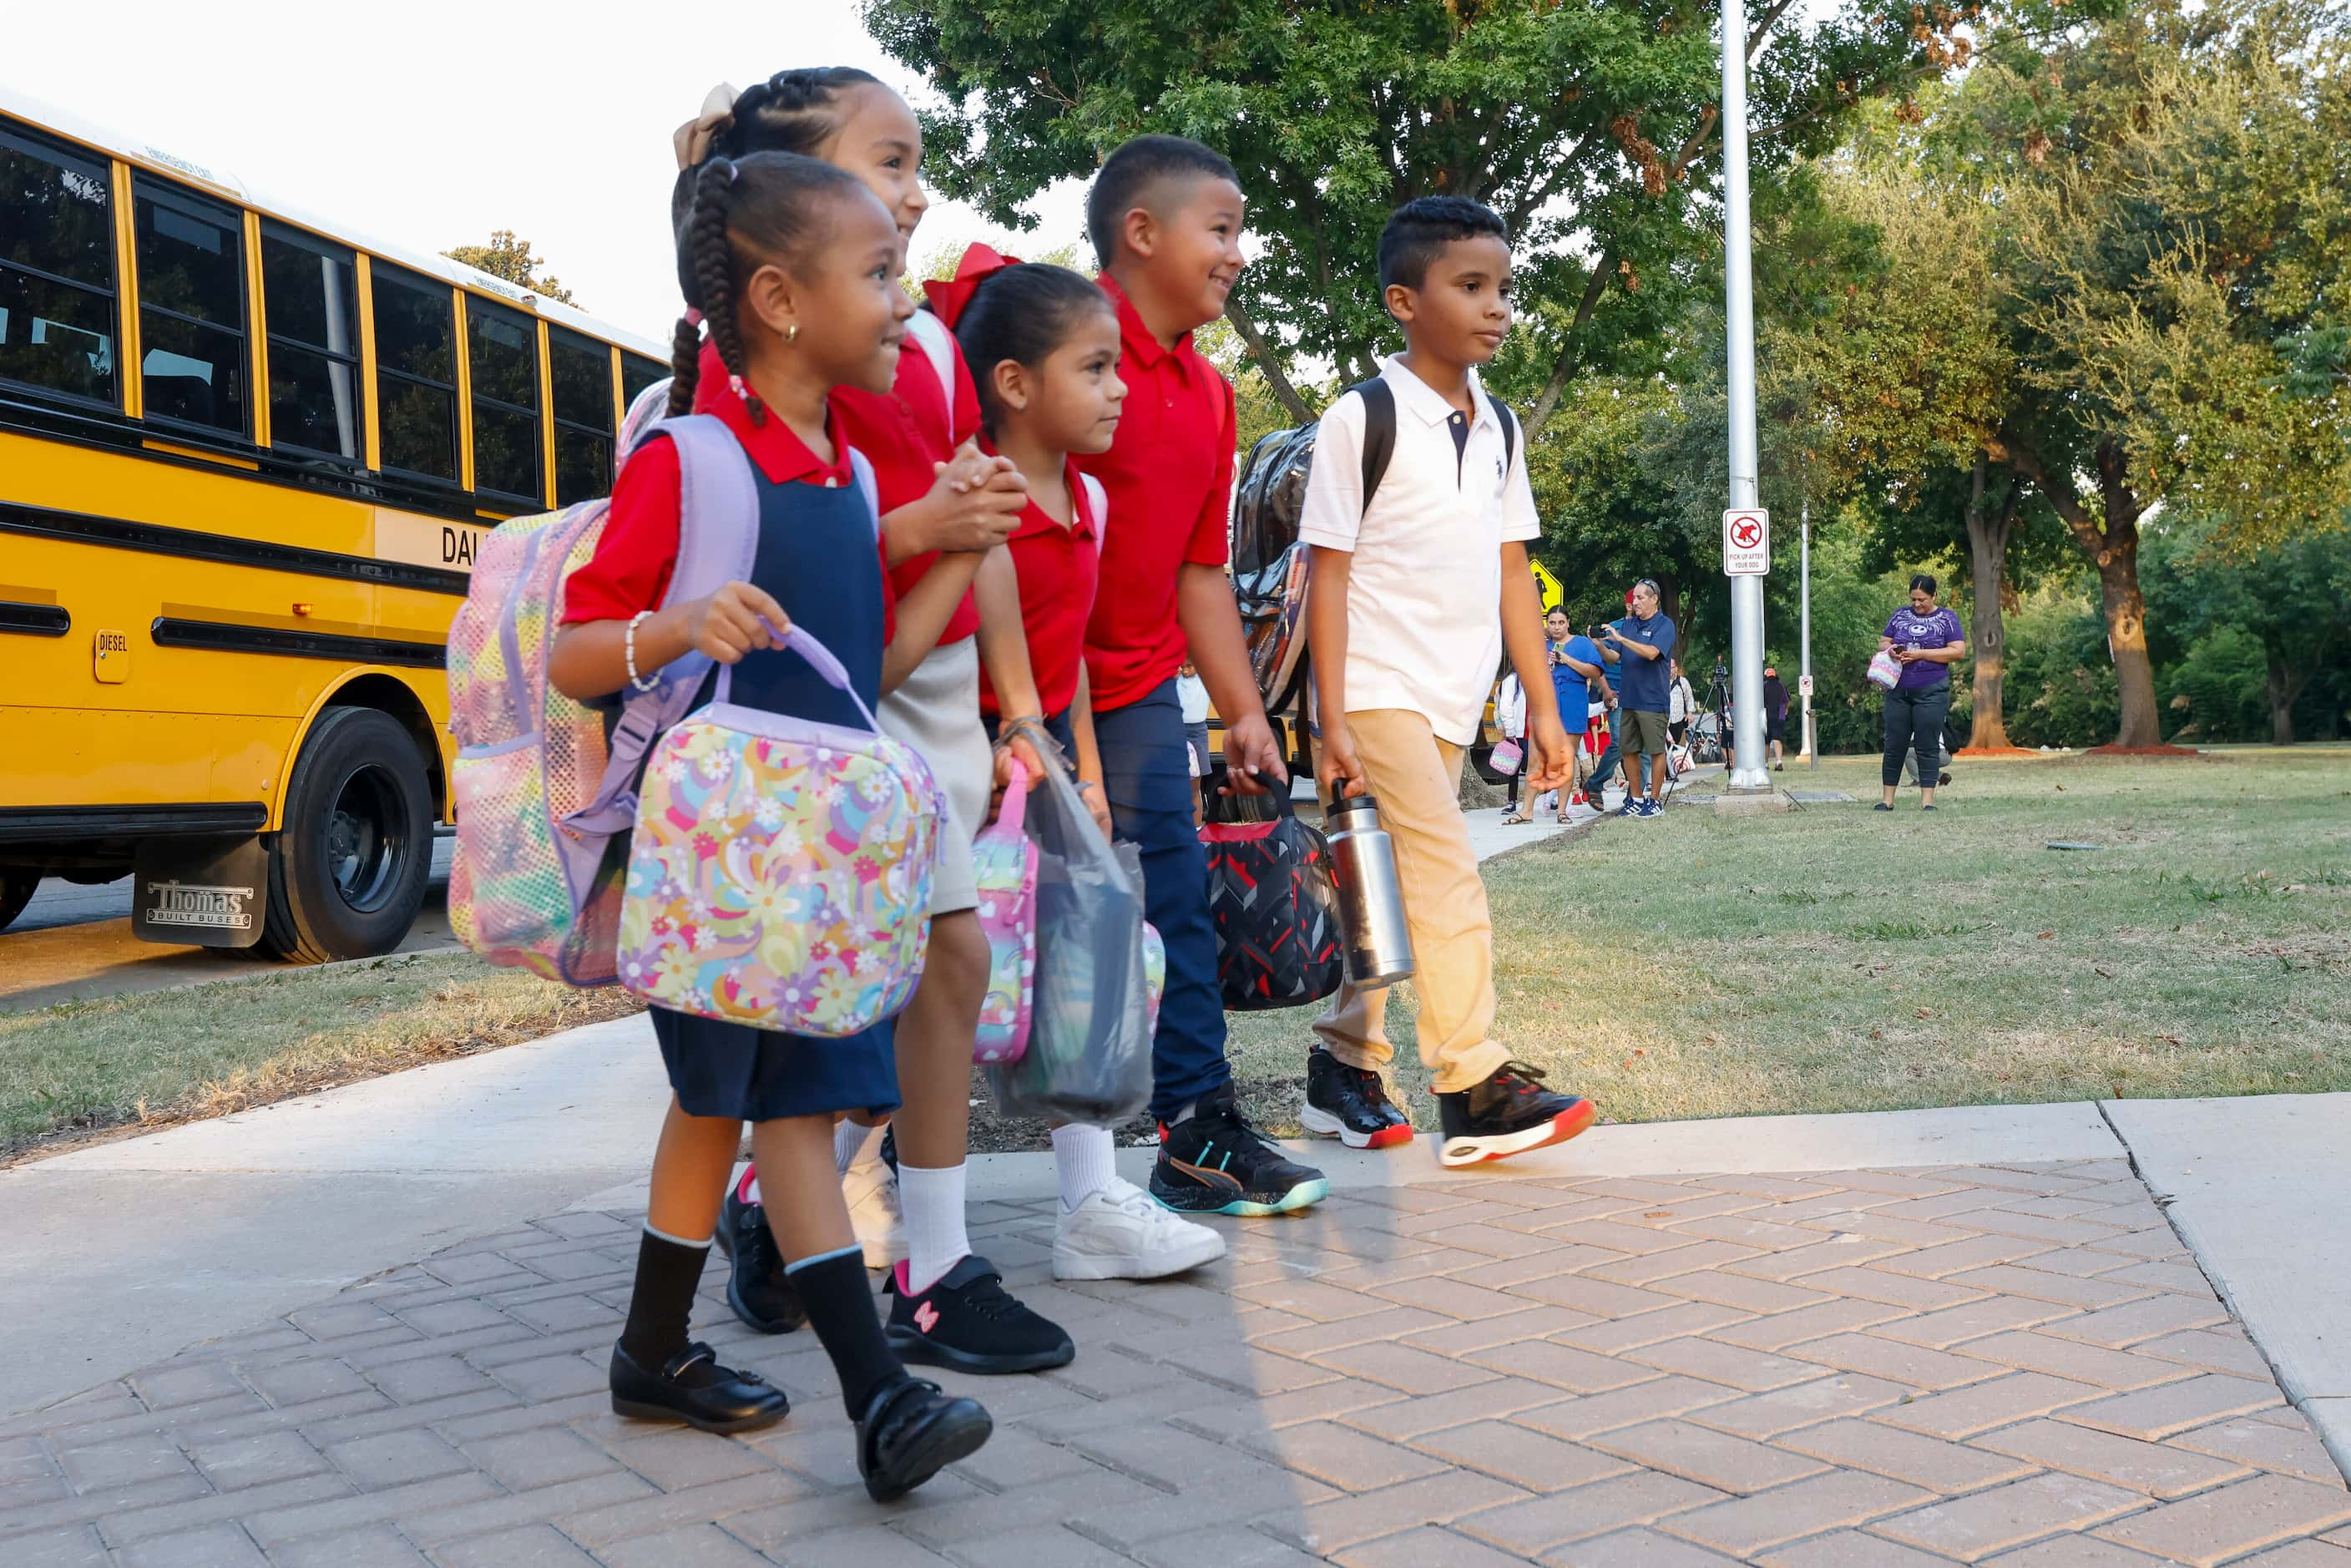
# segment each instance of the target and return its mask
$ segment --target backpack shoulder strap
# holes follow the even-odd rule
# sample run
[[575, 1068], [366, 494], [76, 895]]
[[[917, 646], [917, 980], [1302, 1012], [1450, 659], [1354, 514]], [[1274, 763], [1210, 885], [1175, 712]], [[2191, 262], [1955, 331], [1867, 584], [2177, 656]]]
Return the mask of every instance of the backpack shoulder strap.
[[1396, 431], [1396, 406], [1393, 389], [1383, 377], [1375, 377], [1347, 390], [1362, 398], [1365, 415], [1361, 454], [1362, 503], [1366, 512], [1393, 457]]
[[1518, 435], [1518, 421], [1507, 405], [1489, 396], [1488, 400], [1501, 427], [1505, 444], [1505, 474], [1515, 462], [1515, 451]]
[[[675, 605], [705, 596], [729, 581], [750, 578], [758, 538], [758, 496], [749, 458], [722, 422], [713, 415], [690, 415], [658, 423], [643, 432], [645, 440], [657, 434], [671, 439], [679, 462], [679, 548], [663, 604]], [[686, 715], [712, 663], [705, 655], [690, 652], [666, 667], [651, 691], [622, 690], [622, 710], [611, 731], [606, 768], [590, 802], [566, 821], [584, 831], [620, 832], [634, 819], [639, 766], [653, 740]]]
[[946, 326], [935, 314], [925, 308], [917, 308], [909, 321], [908, 332], [915, 339], [929, 360], [941, 384], [947, 422], [947, 434], [951, 445], [954, 430], [956, 382], [956, 350], [952, 335]]
[[1090, 474], [1081, 473], [1080, 479], [1090, 519], [1094, 529], [1098, 552], [1106, 535], [1109, 512], [1106, 491], [1101, 480]]
[[663, 422], [653, 429], [671, 437], [680, 465], [680, 543], [665, 603], [681, 603], [703, 597], [729, 581], [748, 580], [755, 558], [758, 538], [758, 498], [750, 462], [733, 434], [715, 415], [689, 415]]

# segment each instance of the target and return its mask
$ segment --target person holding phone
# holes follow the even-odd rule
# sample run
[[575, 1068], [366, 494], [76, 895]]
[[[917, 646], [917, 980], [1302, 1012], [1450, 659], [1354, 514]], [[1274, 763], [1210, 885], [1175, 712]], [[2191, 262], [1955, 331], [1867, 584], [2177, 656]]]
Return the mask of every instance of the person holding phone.
[[1889, 653], [1902, 667], [1897, 684], [1886, 692], [1884, 714], [1885, 748], [1881, 770], [1882, 798], [1876, 810], [1892, 811], [1907, 754], [1915, 749], [1923, 810], [1933, 810], [1941, 741], [1950, 703], [1950, 665], [1966, 653], [1966, 642], [1954, 611], [1937, 603], [1938, 580], [1930, 574], [1917, 573], [1910, 580], [1908, 603], [1890, 615], [1880, 639], [1880, 651]]

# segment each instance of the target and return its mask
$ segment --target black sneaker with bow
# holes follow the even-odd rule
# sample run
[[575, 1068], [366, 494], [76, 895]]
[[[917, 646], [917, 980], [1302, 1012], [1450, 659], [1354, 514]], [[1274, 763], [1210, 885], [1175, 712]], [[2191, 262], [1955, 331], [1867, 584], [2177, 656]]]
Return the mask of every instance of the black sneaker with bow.
[[1447, 1168], [1460, 1167], [1514, 1155], [1571, 1139], [1592, 1125], [1596, 1113], [1588, 1100], [1543, 1088], [1543, 1071], [1509, 1061], [1485, 1081], [1464, 1092], [1437, 1094], [1441, 1123], [1440, 1164]]
[[985, 1409], [968, 1397], [946, 1396], [936, 1384], [905, 1377], [881, 1386], [856, 1424], [858, 1465], [870, 1496], [877, 1502], [891, 1502], [918, 1487], [945, 1467], [976, 1452], [992, 1435], [992, 1419]]
[[1389, 1098], [1379, 1073], [1353, 1067], [1325, 1050], [1316, 1049], [1309, 1053], [1306, 1102], [1301, 1112], [1301, 1125], [1308, 1133], [1339, 1138], [1347, 1147], [1377, 1149], [1408, 1144], [1414, 1135], [1407, 1117]]
[[1327, 1195], [1328, 1182], [1321, 1171], [1294, 1163], [1247, 1122], [1229, 1084], [1201, 1098], [1191, 1116], [1162, 1129], [1161, 1147], [1149, 1183], [1149, 1192], [1165, 1207], [1182, 1213], [1218, 1213], [1241, 1217], [1263, 1217], [1306, 1209]]
[[789, 1405], [783, 1390], [766, 1382], [758, 1374], [723, 1367], [710, 1345], [695, 1341], [657, 1370], [642, 1366], [616, 1343], [609, 1369], [611, 1406], [616, 1414], [643, 1419], [680, 1421], [704, 1431], [723, 1434], [737, 1433], [772, 1425], [787, 1416]]
[[784, 1260], [766, 1222], [763, 1205], [743, 1202], [737, 1187], [730, 1187], [715, 1236], [720, 1249], [733, 1261], [726, 1299], [741, 1322], [761, 1333], [772, 1334], [794, 1332], [807, 1322], [807, 1312], [787, 1273]]
[[941, 1365], [979, 1375], [1032, 1372], [1068, 1364], [1074, 1357], [1074, 1343], [1065, 1331], [1021, 1303], [1004, 1290], [999, 1274], [984, 1257], [967, 1256], [924, 1291], [909, 1291], [904, 1262], [894, 1267], [885, 1288], [893, 1298], [886, 1332], [890, 1345], [905, 1362]]

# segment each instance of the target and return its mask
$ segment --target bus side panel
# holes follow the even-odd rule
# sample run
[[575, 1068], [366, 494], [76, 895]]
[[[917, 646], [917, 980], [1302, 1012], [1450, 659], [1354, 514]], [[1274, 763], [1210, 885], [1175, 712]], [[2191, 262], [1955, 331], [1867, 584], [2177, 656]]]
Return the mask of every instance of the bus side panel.
[[5, 760], [0, 760], [0, 808], [211, 803], [262, 801], [272, 807], [284, 781], [281, 762], [296, 727], [291, 720], [250, 716], [0, 706], [0, 736], [6, 737]]
[[[151, 549], [0, 529], [0, 587], [51, 596], [71, 617], [64, 636], [1, 635], [10, 755], [0, 766], [0, 807], [266, 801], [273, 820], [298, 737], [332, 694], [375, 661], [157, 644], [156, 622], [167, 621], [166, 644], [231, 630], [439, 643], [460, 601], [446, 593], [184, 554], [185, 537]], [[378, 522], [398, 517], [362, 502], [187, 465], [0, 432], [0, 500], [114, 524], [217, 536], [229, 547], [246, 540], [362, 558], [378, 556]], [[417, 698], [448, 765], [445, 684], [435, 666], [383, 670]], [[123, 652], [104, 681], [97, 656], [100, 633], [115, 633]], [[17, 747], [17, 736], [41, 737], [36, 746]]]

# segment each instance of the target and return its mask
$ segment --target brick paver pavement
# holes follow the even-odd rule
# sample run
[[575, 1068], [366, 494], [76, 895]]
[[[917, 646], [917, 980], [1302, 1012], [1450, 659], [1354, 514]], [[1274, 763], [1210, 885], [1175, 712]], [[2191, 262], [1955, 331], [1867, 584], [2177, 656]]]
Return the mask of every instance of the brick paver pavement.
[[2126, 1166], [2099, 1164], [1660, 1179], [1497, 1179], [1344, 1192], [1307, 1218], [1234, 1226], [1231, 1257], [1185, 1282], [1056, 1285], [1050, 1281], [1050, 1204], [981, 1206], [974, 1233], [1026, 1300], [1069, 1327], [1081, 1349], [1071, 1367], [1034, 1378], [958, 1380], [998, 1415], [994, 1442], [905, 1505], [879, 1511], [862, 1497], [829, 1366], [808, 1333], [764, 1339], [737, 1328], [708, 1281], [705, 1335], [791, 1392], [796, 1410], [780, 1428], [735, 1440], [616, 1419], [605, 1404], [603, 1364], [631, 1281], [636, 1217], [572, 1212], [450, 1250], [260, 1328], [0, 1426], [0, 1562], [13, 1568], [119, 1563], [130, 1568], [521, 1568], [810, 1564], [1226, 1565], [1769, 1564], [1782, 1568], [1987, 1562], [2020, 1565], [2227, 1564], [2351, 1568], [2351, 1493]]

